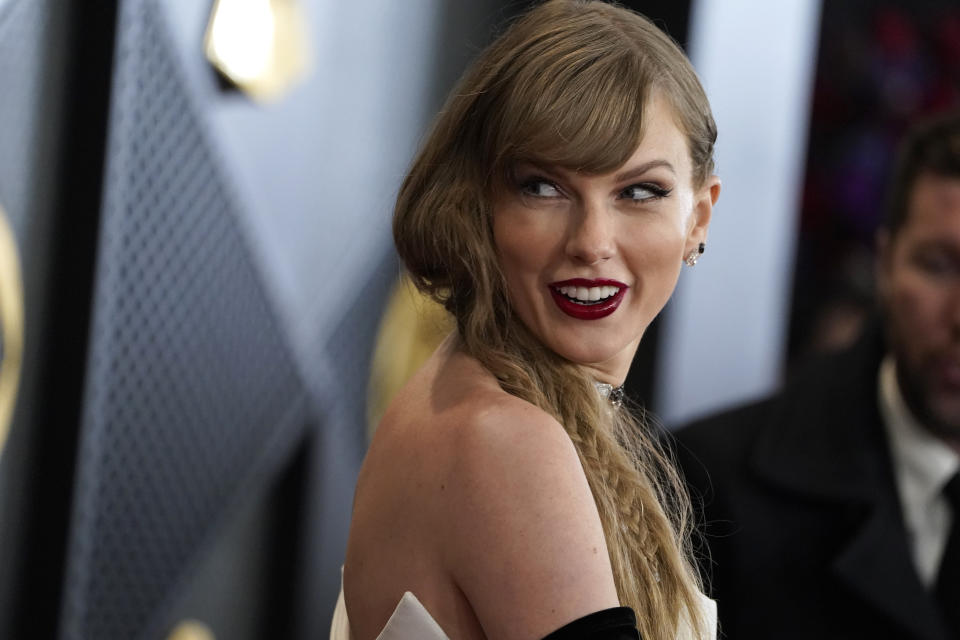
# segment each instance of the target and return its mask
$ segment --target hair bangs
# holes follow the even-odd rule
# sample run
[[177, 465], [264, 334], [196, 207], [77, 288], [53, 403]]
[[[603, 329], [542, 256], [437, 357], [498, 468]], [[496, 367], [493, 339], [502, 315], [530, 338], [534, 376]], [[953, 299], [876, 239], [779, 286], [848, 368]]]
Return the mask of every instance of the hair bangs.
[[530, 161], [593, 174], [609, 172], [624, 164], [635, 151], [642, 137], [643, 112], [651, 84], [645, 69], [630, 51], [614, 46], [607, 40], [594, 46], [554, 54], [554, 59], [545, 69], [542, 59], [519, 72], [504, 90], [495, 131], [493, 165], [502, 176], [518, 162]]

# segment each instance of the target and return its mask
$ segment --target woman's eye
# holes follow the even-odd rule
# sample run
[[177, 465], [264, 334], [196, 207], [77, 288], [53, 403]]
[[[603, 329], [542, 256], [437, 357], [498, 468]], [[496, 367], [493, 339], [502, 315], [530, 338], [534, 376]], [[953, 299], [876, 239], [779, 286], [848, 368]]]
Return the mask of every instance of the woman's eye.
[[521, 190], [524, 194], [544, 198], [553, 198], [560, 197], [561, 193], [556, 185], [546, 180], [538, 179], [534, 179], [522, 183]]
[[661, 198], [669, 195], [670, 190], [653, 184], [636, 184], [628, 187], [621, 192], [621, 197], [634, 202], [643, 202]]

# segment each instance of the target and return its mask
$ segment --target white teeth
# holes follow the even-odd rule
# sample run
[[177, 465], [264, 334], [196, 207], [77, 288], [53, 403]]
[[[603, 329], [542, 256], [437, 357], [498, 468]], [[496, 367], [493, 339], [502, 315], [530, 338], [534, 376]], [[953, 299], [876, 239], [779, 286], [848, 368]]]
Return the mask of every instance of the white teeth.
[[620, 288], [613, 286], [589, 287], [562, 286], [557, 289], [560, 293], [568, 297], [584, 303], [590, 302], [594, 302], [608, 298], [618, 293]]

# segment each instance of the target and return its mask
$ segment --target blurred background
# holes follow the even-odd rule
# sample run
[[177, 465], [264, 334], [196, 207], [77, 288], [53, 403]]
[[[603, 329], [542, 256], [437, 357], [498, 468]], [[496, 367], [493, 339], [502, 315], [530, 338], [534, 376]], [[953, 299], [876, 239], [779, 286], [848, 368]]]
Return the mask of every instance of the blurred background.
[[[402, 176], [430, 119], [465, 65], [526, 2], [498, 0], [110, 0], [0, 0], [0, 567], [0, 637], [86, 639], [325, 638], [339, 584], [355, 477], [366, 447], [370, 420], [416, 354], [409, 326], [424, 323], [419, 303], [397, 286], [399, 269], [390, 241], [390, 211]], [[872, 243], [897, 139], [910, 120], [960, 103], [960, 9], [951, 0], [782, 0], [637, 0], [626, 4], [648, 15], [687, 49], [706, 87], [719, 125], [718, 170], [724, 184], [705, 255], [694, 270], [685, 269], [676, 296], [645, 337], [629, 380], [630, 392], [671, 425], [767, 392], [800, 360], [851, 341], [872, 307]], [[424, 322], [435, 336], [442, 328], [442, 318]]]

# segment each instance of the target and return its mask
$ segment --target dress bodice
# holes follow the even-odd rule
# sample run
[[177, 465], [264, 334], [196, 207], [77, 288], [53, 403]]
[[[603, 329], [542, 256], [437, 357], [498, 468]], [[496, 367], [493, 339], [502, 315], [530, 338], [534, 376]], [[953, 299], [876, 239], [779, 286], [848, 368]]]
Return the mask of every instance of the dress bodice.
[[[412, 592], [406, 591], [376, 640], [450, 640], [443, 630]], [[332, 621], [330, 640], [351, 640], [350, 627], [341, 586]], [[701, 593], [701, 612], [710, 630], [709, 640], [716, 640], [717, 615], [716, 602]], [[694, 640], [690, 628], [684, 625], [676, 640]]]
[[[450, 640], [426, 609], [412, 593], [406, 591], [376, 640]], [[341, 589], [334, 612], [331, 630], [330, 640], [351, 640], [350, 629], [342, 588]]]

